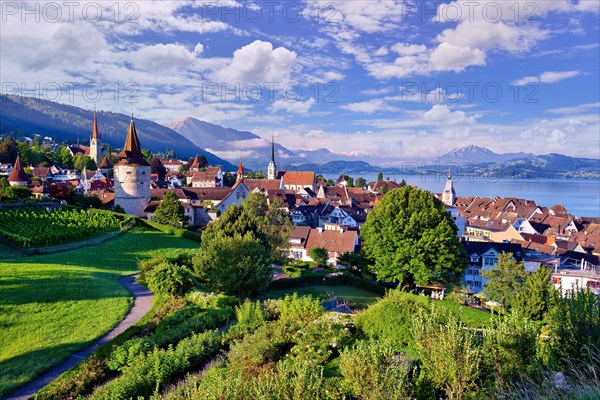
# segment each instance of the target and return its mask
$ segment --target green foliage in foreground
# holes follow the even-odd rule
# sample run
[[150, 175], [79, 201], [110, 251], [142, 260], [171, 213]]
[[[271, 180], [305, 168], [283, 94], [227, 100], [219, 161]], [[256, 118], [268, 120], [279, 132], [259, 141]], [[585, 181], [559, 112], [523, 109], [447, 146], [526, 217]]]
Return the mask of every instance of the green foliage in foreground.
[[19, 208], [15, 209], [0, 210], [0, 237], [22, 247], [46, 246], [84, 240], [99, 233], [108, 233], [118, 230], [122, 223], [122, 219], [115, 214], [108, 212], [88, 212], [81, 210], [69, 210], [65, 209], [47, 210], [43, 208]]
[[136, 398], [138, 394], [150, 395], [187, 371], [200, 367], [221, 348], [220, 334], [213, 329], [223, 326], [232, 317], [231, 298], [210, 295], [200, 292], [192, 292], [184, 298], [167, 296], [159, 296], [150, 312], [139, 322], [108, 344], [98, 349], [87, 359], [55, 380], [36, 395], [38, 400], [85, 397], [115, 399]]
[[198, 248], [198, 243], [142, 228], [135, 228], [126, 233], [99, 245], [58, 253], [0, 260], [0, 327], [0, 396], [26, 382], [74, 352], [84, 348], [118, 323], [126, 314], [131, 304], [129, 294], [118, 282], [118, 278], [136, 272], [137, 261], [159, 254], [168, 257], [174, 257], [183, 249]]
[[186, 269], [165, 261], [157, 265], [145, 274], [146, 283], [151, 291], [156, 294], [167, 294], [181, 296], [185, 294], [194, 284], [194, 279], [191, 273]]

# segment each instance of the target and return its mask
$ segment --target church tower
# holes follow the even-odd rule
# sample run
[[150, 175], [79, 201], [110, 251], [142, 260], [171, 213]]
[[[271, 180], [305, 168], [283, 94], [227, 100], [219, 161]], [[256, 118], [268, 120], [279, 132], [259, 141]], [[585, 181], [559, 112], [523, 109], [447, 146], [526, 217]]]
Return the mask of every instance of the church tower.
[[96, 165], [100, 162], [102, 153], [103, 153], [102, 149], [101, 136], [98, 130], [97, 121], [96, 111], [94, 111], [93, 130], [90, 137], [90, 158], [95, 161]]
[[455, 203], [456, 197], [455, 189], [454, 188], [452, 178], [450, 171], [449, 171], [446, 184], [444, 190], [442, 194], [442, 202], [446, 205], [451, 206]]
[[275, 162], [274, 153], [275, 155], [274, 146], [274, 137], [272, 136], [271, 150], [270, 161], [268, 167], [267, 179], [273, 180], [276, 179], [277, 174], [277, 170]]
[[244, 180], [244, 176], [243, 169], [242, 161], [240, 158], [240, 161], [237, 173], [237, 178], [236, 182], [241, 182]]
[[123, 149], [117, 156], [119, 160], [114, 167], [115, 186], [114, 189], [114, 203], [124, 209], [125, 213], [130, 215], [141, 216], [150, 199], [150, 183], [151, 167], [142, 154], [139, 141], [132, 116], [127, 136]]

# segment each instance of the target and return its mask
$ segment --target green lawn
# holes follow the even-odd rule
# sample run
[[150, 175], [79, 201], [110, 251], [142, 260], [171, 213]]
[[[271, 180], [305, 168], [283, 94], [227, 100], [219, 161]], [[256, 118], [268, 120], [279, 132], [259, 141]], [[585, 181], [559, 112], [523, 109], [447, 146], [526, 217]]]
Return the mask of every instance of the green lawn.
[[15, 254], [10, 258], [0, 258], [0, 396], [30, 380], [74, 352], [82, 349], [116, 325], [125, 315], [130, 307], [132, 299], [118, 281], [119, 277], [137, 272], [137, 260], [160, 254], [168, 257], [181, 248], [198, 248], [197, 242], [166, 235], [161, 232], [143, 228], [135, 228], [120, 236], [98, 245], [65, 252], [25, 257]]
[[476, 328], [482, 327], [488, 323], [492, 317], [492, 314], [487, 312], [472, 308], [473, 307], [464, 306], [450, 301], [444, 300], [432, 300], [437, 304], [443, 307], [448, 309], [453, 312], [459, 314], [462, 321], [471, 327]]
[[311, 285], [313, 286], [291, 288], [282, 290], [272, 290], [260, 297], [263, 299], [277, 299], [282, 298], [286, 295], [296, 293], [299, 295], [310, 295], [322, 299], [326, 299], [335, 296], [343, 298], [359, 305], [366, 306], [376, 302], [381, 296], [375, 293], [351, 286], [343, 285], [333, 285], [329, 286], [323, 285]]

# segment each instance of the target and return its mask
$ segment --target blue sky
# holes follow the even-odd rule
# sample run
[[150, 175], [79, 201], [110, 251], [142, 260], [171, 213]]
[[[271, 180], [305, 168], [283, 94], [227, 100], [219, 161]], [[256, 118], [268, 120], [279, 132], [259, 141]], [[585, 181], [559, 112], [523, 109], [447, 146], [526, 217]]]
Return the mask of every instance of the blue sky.
[[3, 92], [36, 96], [84, 107], [127, 113], [165, 123], [189, 116], [230, 127], [251, 130], [266, 139], [272, 135], [289, 149], [314, 149], [325, 147], [339, 153], [352, 154], [390, 164], [433, 157], [465, 144], [481, 145], [498, 152], [560, 153], [600, 159], [600, 43], [599, 18], [600, 4], [597, 0], [495, 1], [286, 1], [243, 2], [227, 1], [94, 2], [1, 2], [0, 71]]

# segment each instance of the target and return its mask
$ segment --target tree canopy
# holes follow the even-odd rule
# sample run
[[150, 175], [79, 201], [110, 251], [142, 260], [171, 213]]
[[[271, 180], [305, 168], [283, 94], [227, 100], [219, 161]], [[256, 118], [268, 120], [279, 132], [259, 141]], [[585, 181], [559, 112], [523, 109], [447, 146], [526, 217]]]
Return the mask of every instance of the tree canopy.
[[367, 216], [366, 222], [363, 226], [361, 234], [365, 254], [371, 261], [370, 267], [379, 280], [403, 283], [425, 284], [435, 282], [455, 282], [460, 278], [467, 264], [466, 256], [456, 233], [457, 229], [449, 214], [442, 203], [429, 192], [408, 186], [387, 192], [380, 202]]
[[183, 227], [188, 223], [188, 218], [185, 214], [185, 211], [178, 198], [174, 192], [167, 192], [164, 196], [163, 200], [157, 208], [154, 215], [154, 221], [164, 224], [179, 228]]
[[483, 271], [483, 275], [488, 281], [485, 285], [484, 293], [487, 299], [498, 301], [501, 305], [504, 312], [506, 307], [512, 305], [515, 300], [517, 293], [521, 287], [525, 277], [525, 271], [522, 263], [516, 261], [511, 253], [500, 253], [494, 267], [486, 271]]

